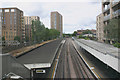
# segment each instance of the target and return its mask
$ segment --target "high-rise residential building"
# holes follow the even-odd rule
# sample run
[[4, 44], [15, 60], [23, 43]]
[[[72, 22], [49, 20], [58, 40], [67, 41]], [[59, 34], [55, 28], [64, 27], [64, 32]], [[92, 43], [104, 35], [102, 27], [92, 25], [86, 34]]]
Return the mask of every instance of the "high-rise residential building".
[[31, 29], [32, 24], [32, 20], [36, 21], [36, 20], [40, 21], [40, 18], [37, 16], [24, 16], [25, 29], [25, 36], [29, 38], [29, 42], [32, 38], [32, 27]]
[[[77, 35], [83, 35], [83, 32], [87, 31], [91, 31], [94, 36], [95, 34], [96, 36], [96, 30], [94, 29], [89, 30], [91, 29], [85, 29], [87, 30], [80, 29], [82, 30], [77, 30]], [[91, 33], [87, 33], [90, 34], [91, 34]]]
[[[117, 18], [115, 19], [120, 18], [120, 0], [102, 0], [102, 12], [98, 17], [97, 15], [97, 19], [101, 17], [101, 20], [97, 20], [98, 25], [97, 26], [97, 33], [100, 33], [100, 35], [97, 35], [98, 39], [98, 40], [102, 42], [106, 40], [105, 36], [104, 38], [105, 33], [104, 32], [104, 28], [110, 21], [110, 19]], [[101, 25], [99, 25], [100, 22]], [[101, 35], [101, 39], [100, 37]], [[99, 30], [100, 29], [102, 30]]]
[[2, 36], [4, 36], [6, 41], [13, 41], [16, 36], [20, 37], [21, 41], [23, 40], [24, 36], [24, 29], [25, 31], [23, 20], [23, 11], [15, 7], [16, 8], [0, 8], [1, 17], [2, 25]]
[[63, 19], [62, 21], [62, 15], [56, 11], [55, 12], [51, 12], [51, 29], [55, 29], [59, 31], [60, 33], [61, 38], [62, 37], [63, 29], [63, 21], [62, 23]]
[[101, 12], [101, 14], [97, 16], [96, 23], [96, 34], [98, 41], [103, 42], [104, 37], [104, 33], [103, 20], [103, 14]]
[[108, 24], [110, 19], [115, 18], [120, 18], [120, 0], [103, 0], [102, 3], [102, 12], [104, 20], [103, 21], [104, 25], [107, 25]]

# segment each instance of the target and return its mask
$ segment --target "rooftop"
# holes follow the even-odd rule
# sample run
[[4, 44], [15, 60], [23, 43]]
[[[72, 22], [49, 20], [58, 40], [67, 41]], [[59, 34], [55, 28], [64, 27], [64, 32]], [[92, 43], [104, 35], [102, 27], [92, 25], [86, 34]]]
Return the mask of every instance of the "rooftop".
[[16, 7], [10, 7], [8, 8], [0, 8], [1, 9], [17, 9], [23, 12], [23, 11]]

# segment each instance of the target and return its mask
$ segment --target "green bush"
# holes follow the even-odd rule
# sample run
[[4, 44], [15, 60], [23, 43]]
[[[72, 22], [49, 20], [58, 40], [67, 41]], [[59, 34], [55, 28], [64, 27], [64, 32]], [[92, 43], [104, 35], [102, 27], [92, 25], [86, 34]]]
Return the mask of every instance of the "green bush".
[[83, 38], [86, 40], [90, 40], [91, 39], [87, 37]]
[[20, 37], [19, 36], [15, 36], [14, 39], [15, 40], [19, 41], [20, 43]]
[[112, 45], [115, 47], [120, 48], [120, 43], [116, 42], [116, 43]]
[[81, 39], [90, 40], [90, 38], [88, 37], [84, 37], [86, 36], [79, 35], [78, 38]]
[[79, 35], [79, 38], [83, 38], [83, 36], [81, 35]]

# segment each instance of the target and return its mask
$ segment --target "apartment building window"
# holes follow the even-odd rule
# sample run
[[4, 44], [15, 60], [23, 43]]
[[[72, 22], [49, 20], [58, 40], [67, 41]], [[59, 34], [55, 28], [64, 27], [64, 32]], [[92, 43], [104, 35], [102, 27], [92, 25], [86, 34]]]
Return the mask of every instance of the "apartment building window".
[[14, 36], [16, 36], [16, 32], [14, 32]]
[[5, 12], [9, 12], [9, 9], [5, 9]]
[[12, 24], [12, 15], [10, 11], [10, 24]]
[[27, 18], [27, 26], [28, 24], [28, 16]]
[[53, 15], [55, 16], [54, 27], [56, 30], [56, 19], [57, 21], [56, 17], [56, 13]]
[[16, 24], [16, 13], [14, 13], [14, 24]]
[[0, 9], [0, 12], [2, 12], [2, 9]]
[[13, 34], [13, 32], [11, 32], [11, 37]]
[[6, 40], [8, 37], [8, 35], [6, 35]]
[[60, 20], [60, 25], [59, 29], [60, 27], [60, 32], [62, 32], [61, 27], [62, 27], [61, 22], [61, 16], [59, 16]]
[[8, 33], [6, 31], [6, 39], [8, 37]]
[[16, 30], [16, 26], [14, 24], [14, 30]]
[[4, 24], [3, 19], [2, 20], [2, 24]]
[[12, 26], [10, 24], [10, 30], [12, 30]]
[[0, 23], [2, 21], [2, 17], [0, 15]]
[[11, 9], [11, 12], [15, 12], [15, 9]]
[[4, 30], [4, 34], [5, 36], [5, 32]]
[[4, 18], [4, 24], [6, 24], [6, 20]]
[[29, 22], [31, 22], [31, 18], [30, 17]]
[[3, 17], [5, 17], [5, 12], [3, 12]]
[[9, 40], [11, 38], [10, 34], [9, 36]]

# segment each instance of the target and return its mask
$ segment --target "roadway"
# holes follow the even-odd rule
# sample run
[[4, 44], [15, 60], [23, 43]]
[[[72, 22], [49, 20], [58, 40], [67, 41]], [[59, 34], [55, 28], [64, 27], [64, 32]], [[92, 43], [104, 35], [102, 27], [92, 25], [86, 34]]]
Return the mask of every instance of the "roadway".
[[64, 43], [62, 50], [61, 48], [61, 52], [59, 57], [59, 61], [56, 72], [55, 77], [56, 78], [72, 78], [81, 79], [79, 78], [83, 79], [87, 79], [86, 80], [90, 79], [94, 80], [95, 78], [95, 76], [93, 74], [81, 58], [78, 54], [78, 53], [75, 48], [74, 43], [72, 40], [73, 39], [67, 38], [66, 41], [65, 45]]

